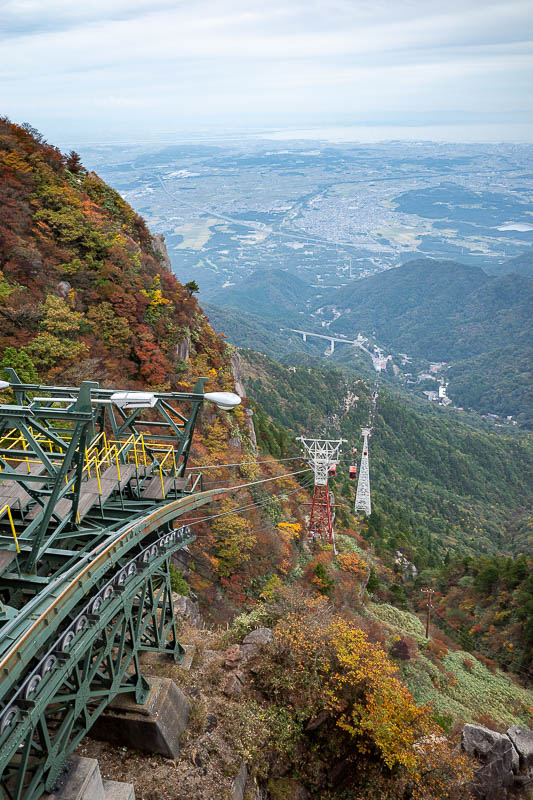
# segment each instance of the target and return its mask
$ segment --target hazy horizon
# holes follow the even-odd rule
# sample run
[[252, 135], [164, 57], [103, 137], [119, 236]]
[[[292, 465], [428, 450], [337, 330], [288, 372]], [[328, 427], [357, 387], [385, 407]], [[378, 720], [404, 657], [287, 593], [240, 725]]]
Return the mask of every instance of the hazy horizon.
[[[305, 131], [303, 138], [314, 138], [313, 131], [354, 128], [360, 131], [353, 141], [375, 140], [397, 138], [455, 141], [533, 141], [533, 111], [531, 94], [533, 19], [530, 3], [519, 0], [508, 2], [477, 0], [439, 2], [430, 6], [417, 0], [405, 3], [334, 0], [329, 3], [273, 0], [267, 7], [252, 0], [228, 0], [222, 13], [215, 0], [201, 0], [192, 8], [174, 0], [115, 0], [112, 4], [98, 0], [84, 6], [60, 0], [8, 0], [3, 3], [0, 36], [3, 54], [0, 111], [16, 122], [29, 122], [53, 142], [153, 141], [165, 133], [182, 138], [203, 131], [215, 137], [241, 134], [281, 138], [289, 132]], [[387, 134], [394, 127], [401, 133]]]

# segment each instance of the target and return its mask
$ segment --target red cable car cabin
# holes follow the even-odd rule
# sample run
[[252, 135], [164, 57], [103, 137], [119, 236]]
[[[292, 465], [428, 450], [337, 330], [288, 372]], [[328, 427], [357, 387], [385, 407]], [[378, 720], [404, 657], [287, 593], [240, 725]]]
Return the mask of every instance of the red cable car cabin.
[[349, 478], [352, 479], [356, 479], [357, 477], [357, 466], [353, 465], [349, 467]]
[[335, 477], [336, 475], [336, 465], [333, 464], [329, 466], [328, 471], [328, 477]]

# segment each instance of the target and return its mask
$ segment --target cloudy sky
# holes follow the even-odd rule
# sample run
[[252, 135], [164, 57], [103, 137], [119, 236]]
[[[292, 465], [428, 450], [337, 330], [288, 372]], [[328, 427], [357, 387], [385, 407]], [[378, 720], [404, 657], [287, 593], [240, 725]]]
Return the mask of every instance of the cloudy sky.
[[236, 0], [88, 0], [0, 0], [0, 112], [19, 122], [29, 121], [51, 138], [74, 135], [97, 139], [111, 134], [141, 137], [159, 131], [349, 124], [427, 125], [465, 123], [509, 125], [532, 131], [533, 20], [532, 0], [436, 0]]

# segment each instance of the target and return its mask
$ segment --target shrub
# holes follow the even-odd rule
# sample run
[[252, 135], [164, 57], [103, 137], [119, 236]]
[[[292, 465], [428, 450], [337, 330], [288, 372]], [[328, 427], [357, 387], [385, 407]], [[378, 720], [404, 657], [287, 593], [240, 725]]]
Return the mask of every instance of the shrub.
[[411, 656], [408, 642], [403, 638], [398, 638], [393, 644], [390, 649], [390, 654], [392, 657], [402, 661], [408, 661]]
[[182, 572], [171, 563], [169, 568], [170, 574], [170, 579], [172, 591], [178, 594], [190, 597], [190, 589], [188, 584], [186, 581]]

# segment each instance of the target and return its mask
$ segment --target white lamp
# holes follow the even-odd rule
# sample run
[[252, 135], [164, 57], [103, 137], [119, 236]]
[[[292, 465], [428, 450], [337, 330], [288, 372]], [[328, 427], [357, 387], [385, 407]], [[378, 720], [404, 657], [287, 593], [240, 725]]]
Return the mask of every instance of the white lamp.
[[11, 384], [10, 383], [6, 381], [0, 380], [0, 390], [2, 390], [10, 387]]
[[157, 402], [157, 399], [154, 393], [148, 392], [125, 391], [121, 392], [116, 392], [111, 395], [111, 401], [118, 407], [124, 409], [151, 408], [155, 406]]
[[227, 411], [231, 410], [241, 403], [241, 399], [237, 394], [229, 392], [212, 392], [204, 394], [204, 399], [214, 403], [219, 408]]

